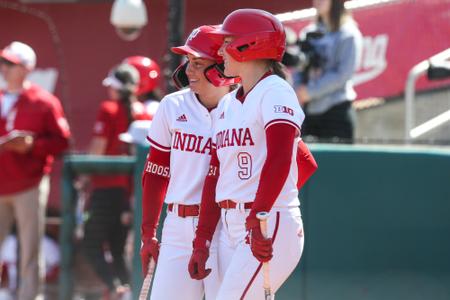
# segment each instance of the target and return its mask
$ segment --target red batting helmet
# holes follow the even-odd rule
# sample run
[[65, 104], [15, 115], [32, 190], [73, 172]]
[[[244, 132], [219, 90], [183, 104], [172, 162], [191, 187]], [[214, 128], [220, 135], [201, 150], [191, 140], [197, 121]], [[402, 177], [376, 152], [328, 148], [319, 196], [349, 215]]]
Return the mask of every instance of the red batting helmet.
[[194, 29], [187, 39], [184, 46], [174, 47], [171, 48], [171, 51], [177, 54], [184, 55], [190, 54], [195, 56], [195, 57], [208, 59], [216, 61], [217, 63], [221, 63], [223, 61], [222, 57], [218, 55], [218, 51], [221, 46], [221, 42], [217, 40], [211, 39], [208, 34], [218, 29], [218, 26], [204, 25]]
[[161, 73], [160, 67], [158, 65], [155, 61], [147, 57], [141, 56], [132, 56], [127, 58], [122, 62], [133, 66], [139, 71], [140, 77], [139, 85], [137, 93], [138, 95], [142, 95], [150, 92], [155, 89], [158, 85], [160, 79]]
[[[220, 28], [217, 26], [204, 25], [194, 29], [187, 39], [184, 46], [172, 47], [171, 51], [177, 54], [186, 55], [190, 54], [198, 58], [210, 59], [217, 62], [205, 69], [204, 74], [208, 81], [216, 87], [236, 84], [240, 81], [239, 78], [233, 77], [228, 77], [223, 74], [223, 59], [218, 53], [219, 48], [221, 47], [222, 41], [218, 39], [214, 39], [208, 34]], [[186, 87], [189, 83], [185, 72], [186, 70], [187, 62], [176, 69], [172, 77], [177, 87], [180, 88]]]
[[277, 61], [281, 61], [285, 50], [285, 34], [283, 26], [279, 20], [273, 15], [266, 11], [257, 9], [238, 9], [228, 15], [225, 19], [220, 29], [214, 31], [211, 34], [218, 36], [222, 39], [227, 36], [232, 36], [236, 38], [226, 46], [225, 50], [236, 60], [241, 62], [258, 59], [273, 59]]

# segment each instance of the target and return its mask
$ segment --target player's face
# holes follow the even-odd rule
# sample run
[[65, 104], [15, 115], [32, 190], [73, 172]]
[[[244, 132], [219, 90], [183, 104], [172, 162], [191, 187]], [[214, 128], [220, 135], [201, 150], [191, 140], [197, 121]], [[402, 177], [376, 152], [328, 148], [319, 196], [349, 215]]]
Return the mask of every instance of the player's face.
[[331, 6], [332, 0], [313, 0], [313, 6], [317, 11], [317, 13], [321, 16], [325, 16], [329, 15], [330, 9], [331, 11]]
[[195, 57], [189, 54], [188, 57], [188, 65], [186, 69], [186, 74], [189, 80], [189, 87], [193, 92], [201, 95], [208, 89], [212, 88], [212, 84], [208, 81], [204, 75], [204, 70], [215, 62], [215, 61], [207, 59]]
[[226, 51], [226, 47], [234, 40], [234, 37], [225, 37], [224, 41], [221, 47], [218, 51], [218, 54], [223, 57], [224, 62], [225, 72], [224, 72], [226, 76], [233, 77], [239, 76], [237, 65], [239, 63]]

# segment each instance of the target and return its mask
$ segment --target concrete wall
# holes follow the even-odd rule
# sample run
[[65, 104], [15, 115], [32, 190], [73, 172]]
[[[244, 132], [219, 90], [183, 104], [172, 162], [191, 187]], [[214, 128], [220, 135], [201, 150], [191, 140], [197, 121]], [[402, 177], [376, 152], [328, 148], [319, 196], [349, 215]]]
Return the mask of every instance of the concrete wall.
[[[405, 102], [403, 96], [384, 101], [384, 104], [360, 110], [357, 111], [356, 137], [358, 142], [367, 143], [398, 143], [402, 144], [404, 141], [405, 123]], [[442, 113], [450, 109], [450, 88], [418, 94], [416, 97], [416, 120], [415, 127]], [[450, 145], [450, 122], [447, 123], [418, 138], [416, 143], [437, 144], [441, 144]]]

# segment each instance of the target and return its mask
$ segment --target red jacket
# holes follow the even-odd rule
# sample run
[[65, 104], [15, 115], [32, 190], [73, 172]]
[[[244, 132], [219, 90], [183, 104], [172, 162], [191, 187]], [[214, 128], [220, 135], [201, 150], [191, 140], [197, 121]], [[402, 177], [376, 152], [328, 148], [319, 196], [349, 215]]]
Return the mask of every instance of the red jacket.
[[[55, 156], [60, 154], [67, 149], [69, 142], [70, 130], [61, 105], [57, 98], [36, 85], [32, 85], [21, 93], [17, 101], [5, 118], [0, 117], [0, 137], [4, 136], [14, 129], [30, 131], [34, 133], [34, 145], [31, 151], [25, 154], [20, 154], [6, 150], [0, 152], [0, 195], [10, 194], [22, 191], [35, 186], [40, 180], [44, 174], [48, 174], [51, 170], [52, 163]], [[0, 91], [0, 101], [2, 101], [3, 93], [4, 92]]]

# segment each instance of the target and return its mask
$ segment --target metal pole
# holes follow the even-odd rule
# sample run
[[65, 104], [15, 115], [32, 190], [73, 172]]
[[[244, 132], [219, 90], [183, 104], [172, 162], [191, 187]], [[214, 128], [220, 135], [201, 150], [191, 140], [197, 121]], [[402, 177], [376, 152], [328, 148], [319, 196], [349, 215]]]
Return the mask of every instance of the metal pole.
[[404, 136], [406, 144], [410, 144], [412, 140], [410, 135], [410, 131], [413, 127], [415, 123], [415, 104], [414, 100], [415, 96], [415, 85], [417, 78], [421, 75], [425, 73], [429, 66], [428, 61], [423, 61], [411, 69], [408, 75], [405, 88], [405, 131]]
[[181, 56], [175, 54], [170, 51], [170, 47], [178, 46], [183, 44], [184, 28], [184, 23], [185, 19], [184, 12], [184, 0], [168, 0], [169, 2], [168, 21], [167, 26], [168, 32], [168, 46], [167, 53], [164, 58], [165, 64], [164, 75], [166, 79], [167, 87], [167, 92], [169, 93], [177, 90], [171, 79], [172, 74], [176, 68], [180, 65], [181, 61]]
[[75, 195], [75, 190], [72, 183], [74, 178], [74, 174], [71, 168], [70, 158], [69, 160], [67, 156], [64, 160], [64, 165], [62, 171], [62, 182], [61, 182], [63, 198], [62, 199], [62, 210], [61, 214], [62, 220], [59, 237], [61, 248], [61, 258], [59, 280], [59, 299], [61, 300], [72, 299], [73, 295], [73, 281], [74, 277], [73, 273], [74, 251], [73, 231], [75, 227], [75, 210], [76, 206]]
[[142, 211], [142, 183], [141, 178], [146, 159], [146, 156], [148, 152], [148, 147], [140, 146], [142, 145], [135, 144], [136, 150], [136, 163], [134, 171], [134, 197], [133, 220], [134, 244], [133, 250], [132, 269], [132, 283], [133, 299], [138, 300], [139, 292], [142, 284], [143, 278], [141, 267], [140, 253], [141, 241], [141, 233]]
[[428, 59], [421, 62], [416, 65], [409, 71], [405, 86], [405, 131], [404, 135], [405, 141], [409, 145], [412, 141], [411, 130], [415, 127], [415, 84], [417, 80], [421, 75], [425, 74], [430, 66], [430, 61], [442, 61], [450, 59], [450, 48], [449, 48], [433, 56]]

